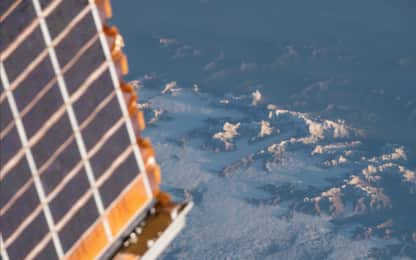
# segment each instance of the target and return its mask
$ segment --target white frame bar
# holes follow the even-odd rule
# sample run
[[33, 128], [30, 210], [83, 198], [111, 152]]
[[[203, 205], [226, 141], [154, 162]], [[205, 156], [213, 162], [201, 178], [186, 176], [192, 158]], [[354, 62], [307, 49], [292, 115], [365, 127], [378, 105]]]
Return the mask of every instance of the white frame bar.
[[120, 87], [120, 83], [116, 69], [110, 52], [110, 48], [107, 41], [103, 31], [103, 26], [98, 9], [94, 1], [95, 0], [89, 0], [94, 20], [99, 37], [106, 59], [109, 64], [110, 73], [116, 93], [123, 116], [126, 120], [126, 125], [128, 133], [130, 140], [133, 145], [133, 149], [140, 171], [140, 172], [144, 174], [144, 182], [149, 201], [154, 197], [151, 190], [150, 185], [141, 154], [137, 144], [136, 138], [129, 114], [127, 109], [127, 105], [124, 99], [123, 93], [121, 91]]
[[[52, 215], [50, 211], [49, 206], [46, 202], [46, 198], [44, 190], [40, 179], [38, 175], [38, 172], [36, 164], [28, 144], [28, 141], [23, 124], [19, 116], [19, 112], [14, 98], [12, 92], [6, 90], [10, 87], [7, 75], [2, 62], [0, 62], [0, 75], [7, 97], [13, 117], [16, 123], [16, 127], [27, 159], [37, 193], [50, 231], [52, 236], [53, 243], [55, 247], [58, 257], [63, 257], [63, 250], [61, 242], [55, 229], [55, 226]], [[6, 251], [6, 248], [3, 249]]]
[[0, 235], [0, 256], [1, 256], [3, 260], [9, 260], [9, 256], [8, 255], [5, 247], [4, 246], [3, 240], [1, 234]]
[[86, 147], [80, 132], [79, 129], [79, 125], [72, 107], [67, 89], [57, 57], [54, 49], [49, 31], [44, 17], [42, 11], [39, 0], [33, 0], [33, 2], [37, 15], [39, 18], [40, 25], [43, 37], [47, 46], [48, 51], [52, 64], [54, 71], [58, 81], [58, 85], [62, 95], [67, 111], [72, 128], [75, 136], [76, 142], [82, 158], [88, 179], [99, 214], [99, 215], [103, 217], [103, 223], [106, 235], [108, 240], [111, 241], [112, 237], [111, 230], [107, 219], [103, 215], [105, 211], [103, 204], [103, 202], [98, 190], [92, 168], [89, 161], [87, 157]]

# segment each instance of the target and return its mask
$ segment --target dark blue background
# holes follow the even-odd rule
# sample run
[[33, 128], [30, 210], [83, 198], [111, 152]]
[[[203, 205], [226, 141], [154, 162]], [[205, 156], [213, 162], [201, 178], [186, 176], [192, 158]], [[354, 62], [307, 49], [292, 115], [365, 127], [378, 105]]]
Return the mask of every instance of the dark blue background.
[[[219, 95], [230, 93], [238, 94], [260, 89], [267, 101], [293, 110], [314, 113], [333, 119], [343, 119], [355, 127], [366, 130], [369, 141], [405, 144], [415, 150], [416, 139], [416, 2], [404, 0], [393, 1], [379, 0], [328, 1], [226, 0], [193, 1], [189, 0], [170, 1], [152, 0], [130, 1], [113, 1], [114, 24], [119, 27], [126, 41], [125, 51], [129, 56], [130, 71], [129, 78], [134, 79], [146, 73], [154, 73], [162, 81], [176, 81], [184, 88], [197, 83], [203, 91]], [[163, 48], [159, 42], [159, 38], [173, 38], [178, 42], [174, 47]], [[256, 64], [247, 71], [240, 71], [241, 63]], [[211, 70], [204, 67], [211, 62], [215, 63]], [[191, 47], [181, 53], [179, 49], [185, 46]], [[290, 48], [295, 51], [290, 56]]]

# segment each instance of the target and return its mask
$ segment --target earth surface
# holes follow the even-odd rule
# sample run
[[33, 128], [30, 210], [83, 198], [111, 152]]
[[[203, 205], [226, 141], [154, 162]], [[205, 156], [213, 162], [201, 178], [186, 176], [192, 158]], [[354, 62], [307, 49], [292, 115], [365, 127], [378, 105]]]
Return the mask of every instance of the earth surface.
[[412, 1], [328, 1], [180, 0], [176, 1], [143, 0], [113, 2], [113, 21], [123, 34], [130, 66], [129, 78], [137, 88], [148, 126], [143, 134], [153, 141], [163, 173], [163, 189], [169, 191], [177, 200], [192, 197], [195, 205], [189, 216], [186, 229], [178, 236], [160, 258], [169, 259], [416, 259], [416, 3]]

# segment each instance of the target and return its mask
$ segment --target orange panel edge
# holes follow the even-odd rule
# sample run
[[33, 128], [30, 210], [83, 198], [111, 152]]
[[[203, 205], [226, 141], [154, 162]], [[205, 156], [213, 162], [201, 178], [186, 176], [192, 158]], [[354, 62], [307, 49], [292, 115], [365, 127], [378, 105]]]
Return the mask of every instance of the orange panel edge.
[[67, 253], [66, 259], [70, 260], [91, 259], [95, 259], [100, 253], [107, 245], [109, 241], [107, 240], [103, 224], [101, 219], [95, 223], [83, 236], [77, 245], [75, 245], [73, 249]]
[[[114, 239], [126, 242], [126, 232], [135, 232], [136, 228], [132, 231], [125, 230], [139, 219], [144, 230], [158, 230], [153, 236], [156, 245], [151, 248], [146, 244], [147, 248], [141, 256], [150, 255], [157, 256], [176, 235], [185, 224], [185, 216], [193, 204], [190, 199], [180, 204], [173, 203], [170, 195], [159, 190], [162, 179], [160, 167], [156, 160], [154, 149], [150, 140], [142, 137], [141, 133], [146, 127], [145, 118], [138, 104], [138, 95], [134, 86], [122, 79], [129, 71], [127, 56], [123, 53], [124, 41], [117, 27], [108, 25], [106, 21], [112, 16], [112, 8], [109, 0], [95, 0], [103, 25], [102, 31], [107, 41], [112, 60], [119, 78], [120, 86], [134, 130], [136, 138], [136, 144], [139, 149], [144, 165], [144, 172], [139, 174], [106, 210], [103, 216], [89, 229], [72, 249], [65, 255], [66, 259], [94, 259], [107, 257], [116, 251], [114, 257], [121, 256], [123, 246], [115, 248], [107, 238], [104, 226], [104, 221], [108, 222], [111, 235]], [[156, 216], [156, 220], [149, 221], [157, 224], [164, 216], [167, 226], [157, 225], [156, 229], [144, 224]], [[151, 194], [146, 192], [146, 177], [150, 186]]]
[[138, 211], [142, 211], [147, 205], [149, 198], [145, 190], [143, 179], [143, 175], [139, 175], [129, 188], [128, 187], [122, 195], [120, 199], [115, 204], [110, 207], [106, 214], [108, 220], [113, 237], [117, 237], [124, 227], [129, 220], [136, 215]]
[[[159, 186], [161, 182], [161, 177], [160, 168], [156, 161], [153, 148], [150, 142], [150, 140], [142, 138], [140, 132], [144, 130], [146, 125], [143, 113], [138, 107], [138, 97], [135, 88], [130, 84], [123, 80], [123, 76], [128, 73], [128, 63], [126, 55], [123, 53], [122, 48], [124, 45], [123, 37], [119, 34], [119, 30], [114, 26], [110, 26], [104, 23], [103, 27], [103, 31], [106, 37], [110, 47], [110, 52], [117, 71], [119, 74], [120, 88], [124, 94], [129, 114], [131, 118], [136, 135], [137, 141], [142, 157], [146, 173], [148, 177], [152, 192], [156, 199], [159, 192], [160, 191]], [[100, 11], [107, 14], [111, 7], [108, 0], [97, 0], [96, 3]]]

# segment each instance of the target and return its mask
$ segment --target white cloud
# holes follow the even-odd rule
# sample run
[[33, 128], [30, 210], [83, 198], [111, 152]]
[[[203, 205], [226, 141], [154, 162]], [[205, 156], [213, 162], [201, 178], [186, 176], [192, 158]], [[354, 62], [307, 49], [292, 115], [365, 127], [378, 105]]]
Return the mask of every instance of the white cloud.
[[[336, 143], [325, 145], [317, 145], [314, 149], [311, 154], [312, 155], [327, 153], [332, 153], [349, 148], [352, 148], [357, 146], [361, 144], [361, 142], [359, 141], [351, 141], [353, 142]], [[346, 151], [346, 155], [350, 155], [348, 154], [352, 151]]]
[[258, 135], [259, 137], [263, 137], [271, 135], [274, 129], [274, 128], [270, 126], [270, 122], [262, 120], [260, 123], [260, 133]]
[[172, 94], [173, 95], [174, 95], [181, 91], [181, 89], [177, 87], [177, 85], [176, 81], [172, 81], [172, 82], [167, 83], [161, 93], [164, 94], [168, 93], [168, 92]]
[[257, 91], [252, 92], [251, 97], [252, 95], [252, 103], [250, 103], [254, 106], [255, 106], [260, 103], [262, 99], [262, 95], [260, 91], [259, 90], [255, 90]]
[[234, 137], [238, 136], [238, 132], [237, 131], [240, 126], [240, 123], [233, 124], [226, 121], [223, 127], [223, 131], [221, 132], [219, 132], [213, 135], [213, 138], [221, 141], [224, 143], [226, 151], [232, 148], [233, 148], [233, 144], [231, 142]]

